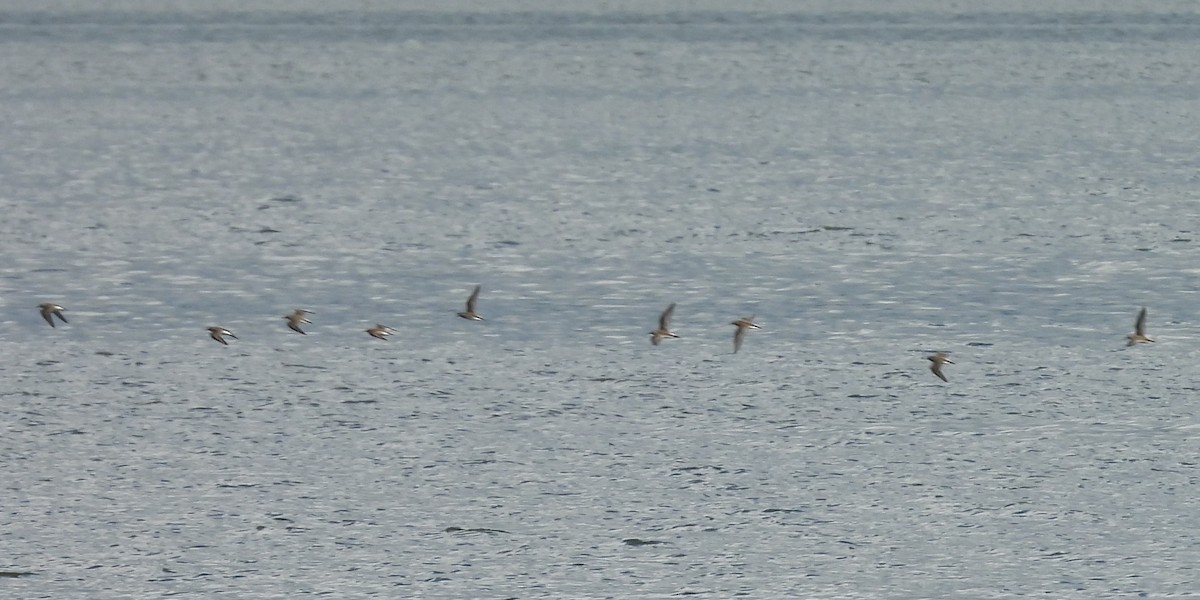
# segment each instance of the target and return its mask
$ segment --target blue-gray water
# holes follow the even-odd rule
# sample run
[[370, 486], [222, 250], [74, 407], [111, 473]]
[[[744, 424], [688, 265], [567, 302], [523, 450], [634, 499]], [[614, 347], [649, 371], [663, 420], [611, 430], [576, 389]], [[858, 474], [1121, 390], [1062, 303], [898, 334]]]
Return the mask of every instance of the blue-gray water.
[[[0, 13], [0, 403], [0, 569], [33, 574], [0, 580], [0, 596], [15, 598], [407, 598], [1078, 598], [1187, 596], [1200, 590], [1196, 365], [1200, 363], [1197, 119], [1200, 115], [1200, 13], [1192, 3], [987, 3], [618, 2], [376, 3], [182, 3], [17, 1]], [[646, 335], [670, 301], [679, 338], [652, 348]], [[1144, 304], [1155, 343], [1126, 349], [1123, 340]], [[752, 313], [764, 325], [731, 354], [732, 319]], [[307, 337], [288, 331], [281, 316], [297, 306], [316, 311]], [[454, 317], [475, 283], [483, 284], [479, 324]], [[71, 323], [50, 329], [34, 307], [61, 302]], [[949, 351], [948, 385], [933, 377], [924, 356]], [[225, 325], [241, 338], [224, 347], [207, 338], [206, 326]], [[389, 343], [362, 332], [376, 322], [399, 329]]]

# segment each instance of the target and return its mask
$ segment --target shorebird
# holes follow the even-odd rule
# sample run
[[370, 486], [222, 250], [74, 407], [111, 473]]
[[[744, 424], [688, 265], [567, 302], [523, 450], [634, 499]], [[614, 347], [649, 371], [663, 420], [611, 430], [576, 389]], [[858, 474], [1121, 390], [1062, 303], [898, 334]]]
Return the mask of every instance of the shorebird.
[[395, 330], [393, 328], [379, 324], [376, 324], [375, 326], [366, 330], [367, 333], [371, 336], [379, 339], [386, 340], [388, 336], [393, 334]]
[[292, 330], [302, 334], [306, 334], [307, 333], [300, 328], [300, 324], [309, 324], [313, 323], [305, 317], [308, 314], [313, 314], [312, 312], [304, 309], [295, 309], [292, 314], [282, 317], [287, 320], [287, 326]]
[[56, 316], [65, 323], [69, 323], [62, 313], [66, 309], [59, 305], [52, 303], [43, 303], [38, 306], [41, 316], [49, 323], [51, 327], [56, 327], [52, 316]]
[[931, 362], [930, 370], [938, 377], [944, 381], [949, 382], [942, 372], [942, 365], [947, 363], [950, 364], [955, 364], [944, 352], [937, 352], [933, 355], [926, 358]]
[[227, 329], [219, 326], [208, 327], [210, 333], [210, 337], [221, 344], [228, 345], [228, 343], [224, 340], [223, 336], [228, 336], [234, 339], [239, 339], [234, 334]]
[[672, 302], [660, 316], [658, 329], [649, 332], [651, 344], [658, 345], [661, 339], [666, 337], [673, 338], [678, 338], [679, 336], [669, 330], [670, 320], [673, 314], [676, 304]]
[[476, 321], [485, 320], [476, 311], [476, 305], [481, 288], [481, 286], [477, 284], [466, 302], [466, 310], [462, 312], [458, 312], [457, 315], [464, 319]]
[[[1128, 342], [1126, 346], [1132, 346], [1140, 343], [1155, 342], [1145, 335], [1145, 323], [1147, 314], [1147, 310], [1144, 306], [1140, 312], [1135, 323], [1135, 332], [1127, 335]], [[45, 316], [45, 312], [43, 309], [43, 316]]]
[[742, 344], [745, 334], [748, 329], [761, 329], [758, 325], [753, 322], [754, 316], [752, 315], [749, 317], [741, 318], [731, 323], [737, 327], [735, 332], [733, 341], [734, 347], [734, 353], [738, 352]]

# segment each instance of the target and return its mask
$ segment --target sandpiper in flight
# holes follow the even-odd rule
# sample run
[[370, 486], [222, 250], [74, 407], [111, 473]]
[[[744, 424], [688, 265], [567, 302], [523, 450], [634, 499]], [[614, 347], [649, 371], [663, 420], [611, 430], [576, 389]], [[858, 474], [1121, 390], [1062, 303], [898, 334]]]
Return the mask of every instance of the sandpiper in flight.
[[1147, 314], [1147, 310], [1144, 306], [1140, 312], [1135, 323], [1135, 332], [1127, 335], [1128, 342], [1126, 346], [1132, 346], [1139, 343], [1155, 342], [1145, 335], [1145, 323]]
[[221, 344], [228, 345], [228, 343], [224, 340], [223, 336], [228, 336], [234, 339], [239, 339], [234, 334], [227, 329], [217, 326], [207, 328], [210, 333], [210, 337]]
[[750, 317], [738, 319], [731, 323], [737, 327], [735, 332], [733, 341], [734, 347], [734, 353], [738, 352], [742, 344], [747, 329], [761, 329], [758, 325], [753, 322], [754, 317], [752, 314]]
[[478, 321], [485, 320], [476, 311], [476, 305], [481, 288], [481, 285], [477, 285], [468, 299], [466, 303], [466, 310], [462, 312], [458, 312], [457, 315], [464, 319]]
[[371, 336], [379, 339], [386, 340], [388, 336], [393, 334], [395, 330], [393, 328], [379, 324], [376, 324], [375, 326], [366, 330], [367, 333]]
[[937, 352], [933, 355], [926, 358], [931, 362], [930, 370], [938, 377], [944, 381], [949, 382], [942, 372], [942, 365], [947, 363], [950, 364], [955, 364], [944, 352]]
[[53, 327], [55, 327], [53, 316], [57, 316], [62, 322], [67, 323], [68, 321], [61, 312], [66, 309], [59, 305], [52, 303], [43, 303], [38, 306], [41, 316]]
[[669, 330], [670, 320], [674, 311], [676, 304], [672, 302], [661, 315], [659, 321], [659, 327], [649, 333], [652, 345], [658, 345], [661, 339], [666, 337], [673, 338], [678, 338], [679, 336]]
[[287, 320], [287, 326], [292, 330], [302, 334], [306, 334], [307, 333], [300, 328], [300, 324], [309, 324], [313, 323], [305, 316], [308, 314], [313, 314], [312, 312], [304, 309], [295, 309], [292, 314], [282, 317]]

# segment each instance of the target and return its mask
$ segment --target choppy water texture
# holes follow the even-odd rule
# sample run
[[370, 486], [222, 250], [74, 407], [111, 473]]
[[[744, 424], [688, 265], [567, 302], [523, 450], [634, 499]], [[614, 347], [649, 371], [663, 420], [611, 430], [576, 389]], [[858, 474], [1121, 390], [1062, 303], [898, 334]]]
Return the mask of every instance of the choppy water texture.
[[[0, 595], [13, 598], [295, 598], [304, 596], [470, 598], [959, 598], [1183, 596], [1200, 590], [1197, 493], [1197, 149], [1200, 14], [1192, 3], [986, 3], [600, 3], [562, 8], [555, 2], [277, 4], [26, 2], [0, 12], [0, 208], [1, 570], [30, 574], [0, 579]], [[651, 348], [647, 333], [671, 301], [679, 338]], [[1144, 304], [1155, 343], [1126, 349], [1123, 340]], [[763, 326], [733, 355], [731, 320], [753, 313]], [[315, 311], [306, 337], [288, 330], [282, 316], [298, 306]], [[58, 301], [71, 323], [50, 329], [34, 307]], [[454, 316], [478, 282], [482, 323]], [[949, 351], [948, 385], [931, 375], [925, 355]], [[226, 348], [206, 336], [212, 324], [239, 335]], [[363, 333], [376, 322], [399, 330], [387, 343]]]

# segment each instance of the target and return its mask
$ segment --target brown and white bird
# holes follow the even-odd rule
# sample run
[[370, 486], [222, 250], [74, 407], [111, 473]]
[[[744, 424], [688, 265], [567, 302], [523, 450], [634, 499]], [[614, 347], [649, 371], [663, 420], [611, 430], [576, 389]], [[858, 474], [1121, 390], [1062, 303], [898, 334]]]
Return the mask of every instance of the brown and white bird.
[[224, 345], [228, 345], [223, 336], [228, 336], [234, 339], [239, 339], [234, 334], [227, 329], [219, 326], [208, 327], [208, 330], [211, 338]]
[[467, 320], [480, 321], [485, 320], [476, 311], [476, 305], [481, 288], [481, 285], [477, 285], [468, 299], [466, 303], [466, 311], [458, 312], [457, 315]]
[[948, 382], [948, 380], [942, 372], [942, 364], [955, 364], [944, 352], [938, 352], [933, 355], [926, 358], [931, 362], [930, 370], [943, 381]]
[[678, 338], [679, 336], [669, 330], [671, 318], [676, 305], [675, 303], [671, 303], [660, 316], [658, 329], [649, 332], [650, 340], [653, 345], [658, 345], [663, 338]]
[[739, 351], [746, 333], [747, 329], [761, 329], [758, 325], [753, 322], [754, 316], [752, 316], [738, 319], [731, 323], [737, 327], [733, 337], [734, 353]]
[[312, 312], [304, 309], [295, 309], [292, 313], [283, 317], [283, 318], [287, 320], [287, 326], [292, 330], [306, 335], [306, 332], [301, 329], [300, 324], [309, 324], [313, 323], [305, 316], [309, 314], [313, 314]]
[[41, 315], [51, 327], [55, 327], [55, 323], [53, 317], [56, 316], [65, 323], [69, 323], [62, 313], [66, 309], [58, 304], [50, 303], [43, 303], [38, 305]]
[[1147, 315], [1147, 310], [1144, 306], [1140, 312], [1135, 323], [1135, 331], [1127, 336], [1128, 341], [1127, 346], [1132, 346], [1140, 343], [1155, 342], [1145, 334], [1145, 323]]
[[387, 340], [387, 337], [393, 334], [395, 330], [393, 328], [379, 324], [376, 324], [375, 326], [366, 330], [367, 333], [371, 336], [378, 339]]

